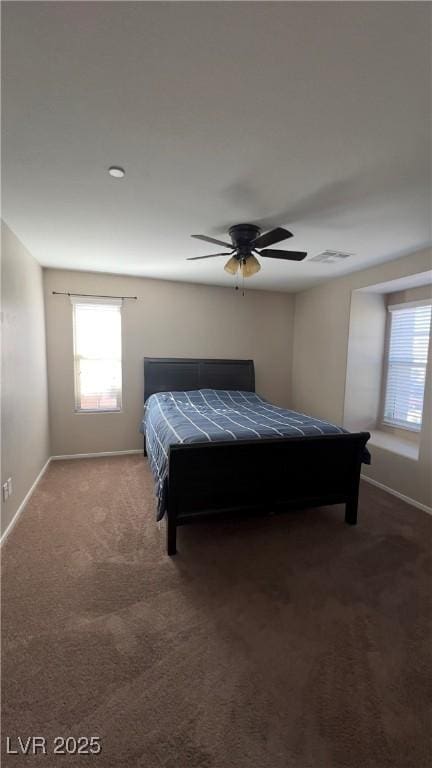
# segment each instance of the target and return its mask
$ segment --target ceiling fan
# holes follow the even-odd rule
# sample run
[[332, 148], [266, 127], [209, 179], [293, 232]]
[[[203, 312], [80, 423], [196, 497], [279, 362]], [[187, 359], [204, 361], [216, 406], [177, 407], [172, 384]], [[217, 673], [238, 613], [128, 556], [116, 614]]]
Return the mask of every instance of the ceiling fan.
[[205, 235], [191, 235], [191, 237], [222, 246], [229, 249], [229, 251], [209, 255], [190, 257], [186, 260], [196, 260], [225, 255], [230, 256], [224, 267], [225, 271], [233, 275], [240, 271], [244, 278], [250, 277], [257, 273], [261, 268], [260, 264], [254, 253], [260, 256], [285, 260], [300, 261], [307, 257], [307, 252], [269, 249], [268, 247], [287, 239], [293, 236], [291, 232], [281, 227], [275, 228], [263, 234], [258, 226], [249, 224], [240, 224], [230, 227], [229, 232], [232, 242], [231, 244]]

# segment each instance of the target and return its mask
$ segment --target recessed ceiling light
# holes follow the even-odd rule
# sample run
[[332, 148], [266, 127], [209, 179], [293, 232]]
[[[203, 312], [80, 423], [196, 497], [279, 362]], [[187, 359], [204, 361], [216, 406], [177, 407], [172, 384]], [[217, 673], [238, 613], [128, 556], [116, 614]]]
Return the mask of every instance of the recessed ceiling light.
[[112, 177], [117, 178], [123, 178], [125, 175], [125, 171], [123, 168], [115, 166], [111, 166], [108, 170], [109, 173]]

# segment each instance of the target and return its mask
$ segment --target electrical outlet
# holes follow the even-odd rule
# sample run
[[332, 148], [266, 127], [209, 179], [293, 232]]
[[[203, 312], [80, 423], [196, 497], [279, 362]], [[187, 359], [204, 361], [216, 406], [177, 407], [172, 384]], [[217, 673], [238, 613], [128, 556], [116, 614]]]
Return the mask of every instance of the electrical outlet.
[[8, 499], [9, 495], [9, 493], [8, 482], [6, 482], [2, 485], [2, 489], [3, 499], [5, 501]]
[[7, 480], [8, 488], [8, 495], [11, 496], [13, 492], [13, 488], [12, 479], [10, 476]]

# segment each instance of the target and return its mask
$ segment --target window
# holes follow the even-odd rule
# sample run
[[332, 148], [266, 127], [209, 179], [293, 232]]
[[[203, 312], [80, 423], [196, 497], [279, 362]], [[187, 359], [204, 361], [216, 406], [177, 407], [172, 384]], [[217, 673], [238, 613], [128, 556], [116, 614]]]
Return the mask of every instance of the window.
[[389, 307], [390, 319], [383, 422], [392, 426], [418, 431], [421, 429], [431, 318], [431, 305], [413, 303]]
[[85, 300], [71, 297], [73, 308], [74, 354], [75, 400], [75, 410], [79, 412], [116, 411], [121, 410], [122, 388], [121, 351], [121, 301]]

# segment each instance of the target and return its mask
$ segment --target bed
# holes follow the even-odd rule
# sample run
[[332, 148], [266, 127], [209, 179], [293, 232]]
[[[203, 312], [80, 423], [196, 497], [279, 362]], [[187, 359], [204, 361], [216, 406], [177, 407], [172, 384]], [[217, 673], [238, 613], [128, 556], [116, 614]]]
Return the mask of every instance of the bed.
[[176, 554], [177, 526], [215, 516], [281, 512], [288, 509], [335, 504], [345, 504], [345, 521], [352, 526], [357, 522], [358, 495], [361, 463], [371, 461], [366, 446], [370, 433], [349, 433], [341, 427], [313, 417], [274, 406], [255, 392], [254, 364], [252, 360], [144, 358], [144, 417], [140, 428], [144, 436], [144, 453], [148, 458], [154, 476], [157, 500], [157, 518], [167, 517], [167, 555]]

